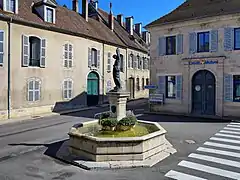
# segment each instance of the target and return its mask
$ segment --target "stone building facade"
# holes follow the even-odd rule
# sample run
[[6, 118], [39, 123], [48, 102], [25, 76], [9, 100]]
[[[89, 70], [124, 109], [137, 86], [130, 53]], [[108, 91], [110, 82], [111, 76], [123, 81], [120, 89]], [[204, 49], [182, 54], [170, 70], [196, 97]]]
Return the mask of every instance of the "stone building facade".
[[[72, 9], [60, 6], [53, 0], [5, 0], [0, 2], [0, 72], [1, 76], [0, 93], [0, 119], [12, 118], [22, 116], [37, 115], [54, 111], [55, 112], [100, 104], [106, 101], [105, 93], [113, 88], [112, 74], [113, 56], [116, 52], [116, 48], [120, 48], [121, 58], [121, 77], [123, 84], [123, 88], [127, 89], [128, 55], [129, 50], [132, 49], [137, 52], [149, 62], [148, 46], [149, 42], [141, 34], [137, 36], [137, 31], [131, 26], [132, 36], [128, 31], [129, 22], [118, 28], [125, 33], [119, 33], [110, 22], [119, 23], [112, 13], [106, 13], [107, 19], [100, 15], [105, 12], [99, 8], [97, 2], [85, 0], [82, 1], [82, 13], [80, 14], [77, 0], [73, 0], [73, 5]], [[141, 76], [149, 79], [149, 70], [144, 68], [141, 72]], [[134, 98], [147, 97], [147, 90], [141, 90], [139, 95]]]
[[151, 44], [150, 48], [151, 60], [150, 74], [151, 84], [159, 86], [155, 93], [164, 95], [164, 104], [151, 104], [151, 111], [184, 114], [191, 114], [199, 116], [216, 116], [220, 117], [229, 116], [240, 116], [239, 107], [240, 109], [240, 53], [240, 13], [239, 15], [240, 2], [236, 0], [222, 1], [213, 0], [200, 1], [190, 0], [185, 2], [172, 12], [145, 26], [151, 32]]

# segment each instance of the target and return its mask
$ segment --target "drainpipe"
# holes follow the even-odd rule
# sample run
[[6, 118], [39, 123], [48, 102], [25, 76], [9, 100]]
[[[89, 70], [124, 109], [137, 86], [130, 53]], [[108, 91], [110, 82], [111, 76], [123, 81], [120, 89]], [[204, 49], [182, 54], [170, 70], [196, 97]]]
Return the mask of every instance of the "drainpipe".
[[8, 119], [12, 118], [11, 117], [11, 65], [10, 67], [11, 63], [10, 65], [11, 61], [11, 28], [12, 18], [9, 19], [11, 20], [7, 22], [8, 26], [8, 90], [7, 95], [8, 93], [7, 97], [8, 95]]
[[103, 73], [102, 78], [102, 99], [101, 97], [102, 101], [102, 105], [104, 103], [104, 99], [105, 93], [104, 94], [105, 91], [104, 86], [105, 72], [105, 68], [104, 70], [105, 64], [105, 55], [104, 51], [105, 53], [104, 42], [103, 45], [103, 54], [102, 52], [103, 56], [102, 60], [103, 59], [102, 65], [103, 63], [102, 68], [102, 75]]
[[128, 58], [128, 53], [126, 48], [126, 57], [125, 55], [126, 59], [125, 57], [126, 60], [125, 65], [126, 63], [125, 69], [126, 75], [125, 86], [127, 92], [128, 90], [128, 75], [127, 77], [128, 73], [127, 70], [128, 72], [128, 63], [129, 59]]

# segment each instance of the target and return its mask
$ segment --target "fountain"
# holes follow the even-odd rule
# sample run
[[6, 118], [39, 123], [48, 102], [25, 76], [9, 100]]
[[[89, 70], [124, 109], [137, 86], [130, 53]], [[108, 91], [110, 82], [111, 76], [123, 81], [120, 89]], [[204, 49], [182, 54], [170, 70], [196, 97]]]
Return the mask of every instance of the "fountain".
[[130, 111], [126, 111], [127, 98], [129, 97], [130, 93], [123, 90], [120, 81], [120, 53], [117, 47], [116, 54], [112, 57], [116, 59], [113, 68], [113, 78], [116, 86], [107, 95], [109, 99], [110, 108], [109, 112], [101, 113], [97, 120], [92, 121], [73, 126], [68, 134], [70, 138], [68, 148], [71, 155], [80, 160], [75, 160], [75, 162], [82, 167], [93, 168], [115, 168], [138, 167], [150, 167], [169, 156], [171, 154], [175, 153], [176, 151], [165, 137], [166, 131], [157, 123], [137, 120], [136, 116]]

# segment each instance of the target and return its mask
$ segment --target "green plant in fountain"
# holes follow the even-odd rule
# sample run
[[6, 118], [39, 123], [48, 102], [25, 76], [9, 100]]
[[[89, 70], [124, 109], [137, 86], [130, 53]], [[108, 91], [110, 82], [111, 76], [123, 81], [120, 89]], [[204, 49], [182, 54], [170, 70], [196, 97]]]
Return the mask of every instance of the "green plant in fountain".
[[107, 131], [114, 131], [116, 127], [118, 122], [116, 118], [113, 118], [111, 113], [109, 112], [104, 112], [106, 113], [102, 113], [99, 118], [99, 124], [102, 126], [102, 130]]
[[137, 120], [136, 116], [132, 113], [128, 114], [127, 115], [127, 116], [119, 121], [117, 125], [117, 130], [121, 131], [125, 131], [129, 130], [135, 126], [137, 122]]

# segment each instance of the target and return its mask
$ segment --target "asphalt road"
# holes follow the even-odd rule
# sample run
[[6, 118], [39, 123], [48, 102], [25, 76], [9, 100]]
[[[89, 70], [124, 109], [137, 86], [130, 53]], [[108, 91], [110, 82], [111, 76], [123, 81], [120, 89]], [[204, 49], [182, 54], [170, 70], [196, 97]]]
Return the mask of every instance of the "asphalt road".
[[[190, 153], [196, 153], [196, 149], [203, 146], [204, 143], [225, 127], [228, 123], [219, 122], [199, 119], [155, 115], [143, 115], [138, 118], [144, 120], [158, 122], [168, 131], [167, 135], [167, 139], [171, 142], [178, 152], [151, 168], [145, 168], [127, 169], [115, 170], [87, 171], [64, 163], [51, 157], [58, 149], [65, 139], [67, 139], [67, 133], [69, 129], [73, 124], [90, 120], [97, 113], [108, 110], [107, 107], [82, 112], [72, 113], [62, 116], [57, 116], [42, 118], [35, 120], [25, 121], [21, 123], [9, 124], [0, 126], [0, 180], [83, 180], [152, 180], [167, 179], [166, 174], [171, 170], [181, 172], [187, 174], [193, 174], [196, 176], [203, 176], [207, 179], [221, 179], [221, 177], [208, 173], [204, 175], [199, 171], [196, 172], [187, 168], [177, 166], [183, 159], [188, 161]], [[142, 114], [147, 105], [144, 101], [130, 102], [127, 109], [134, 109], [136, 114]], [[205, 162], [205, 165], [210, 164]]]

